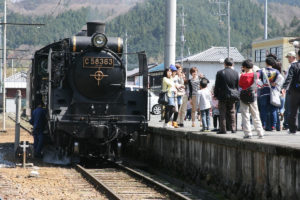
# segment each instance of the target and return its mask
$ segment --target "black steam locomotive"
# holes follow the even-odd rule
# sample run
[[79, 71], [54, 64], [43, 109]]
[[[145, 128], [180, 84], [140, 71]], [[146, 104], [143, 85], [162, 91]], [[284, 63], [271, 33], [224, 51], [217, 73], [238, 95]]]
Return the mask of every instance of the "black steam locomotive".
[[126, 76], [126, 70], [122, 61], [123, 41], [120, 37], [108, 37], [104, 34], [105, 28], [105, 23], [87, 22], [87, 31], [82, 31], [72, 37], [50, 44], [35, 52], [31, 72], [30, 97], [31, 107], [32, 111], [42, 99], [48, 111], [48, 133], [52, 141], [63, 152], [70, 154], [76, 153], [82, 156], [92, 155], [95, 156], [106, 156], [113, 152], [117, 152], [117, 147], [138, 139], [140, 135], [145, 133], [147, 126], [147, 65], [145, 52], [137, 52], [140, 74], [143, 78], [143, 88], [139, 90], [135, 91], [126, 90], [125, 80]]

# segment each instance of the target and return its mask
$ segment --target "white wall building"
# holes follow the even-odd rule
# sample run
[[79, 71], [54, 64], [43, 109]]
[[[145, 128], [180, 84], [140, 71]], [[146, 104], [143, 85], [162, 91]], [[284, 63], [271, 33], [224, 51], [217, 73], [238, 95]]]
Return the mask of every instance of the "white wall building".
[[23, 109], [26, 105], [26, 90], [27, 82], [26, 84], [27, 73], [25, 72], [19, 72], [5, 79], [6, 97], [6, 112], [10, 112], [15, 113], [16, 111], [16, 104], [15, 100], [17, 92], [17, 90], [21, 90], [22, 100], [22, 107]]
[[[185, 69], [189, 71], [190, 67], [197, 67], [199, 72], [203, 74], [209, 79], [211, 84], [209, 85], [210, 87], [214, 84], [217, 71], [218, 71], [224, 68], [224, 61], [226, 57], [227, 59], [228, 54], [227, 47], [211, 47], [211, 48], [200, 53], [187, 57], [183, 59], [183, 68], [187, 68]], [[231, 46], [230, 51], [230, 57], [233, 58], [235, 65], [234, 64], [234, 69], [239, 72], [240, 72], [241, 68], [241, 64], [245, 59], [240, 53], [237, 48]]]

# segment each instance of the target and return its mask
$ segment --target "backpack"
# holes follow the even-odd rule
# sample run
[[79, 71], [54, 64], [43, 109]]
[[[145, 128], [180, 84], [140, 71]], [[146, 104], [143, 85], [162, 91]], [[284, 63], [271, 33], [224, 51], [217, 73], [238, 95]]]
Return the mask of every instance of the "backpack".
[[241, 90], [240, 95], [240, 99], [243, 103], [248, 104], [252, 103], [256, 100], [257, 96], [256, 89], [257, 88], [256, 85], [257, 75], [255, 71], [254, 73], [254, 79], [252, 85], [248, 88], [244, 90]]

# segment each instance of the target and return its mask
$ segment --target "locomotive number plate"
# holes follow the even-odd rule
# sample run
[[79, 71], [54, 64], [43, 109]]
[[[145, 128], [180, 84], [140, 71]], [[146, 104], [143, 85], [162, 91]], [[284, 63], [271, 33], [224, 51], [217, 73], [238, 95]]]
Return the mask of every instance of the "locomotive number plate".
[[113, 68], [114, 66], [114, 62], [113, 58], [97, 57], [83, 57], [83, 67], [86, 68]]

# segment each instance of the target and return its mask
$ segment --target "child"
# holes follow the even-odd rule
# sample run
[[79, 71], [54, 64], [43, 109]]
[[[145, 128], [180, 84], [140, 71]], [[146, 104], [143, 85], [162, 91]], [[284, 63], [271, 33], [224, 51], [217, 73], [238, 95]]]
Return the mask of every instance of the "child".
[[208, 82], [208, 80], [206, 79], [202, 79], [200, 82], [200, 89], [198, 93], [197, 103], [198, 111], [199, 109], [201, 113], [202, 123], [202, 130], [200, 131], [209, 131], [210, 116], [211, 102], [211, 93], [209, 89], [207, 88]]
[[219, 113], [218, 105], [218, 101], [214, 96], [212, 99], [212, 111], [213, 121], [214, 129], [211, 131], [217, 131], [220, 129], [218, 129]]

